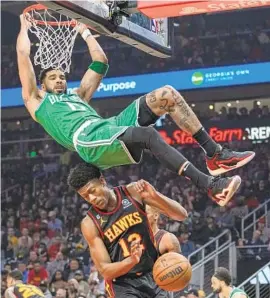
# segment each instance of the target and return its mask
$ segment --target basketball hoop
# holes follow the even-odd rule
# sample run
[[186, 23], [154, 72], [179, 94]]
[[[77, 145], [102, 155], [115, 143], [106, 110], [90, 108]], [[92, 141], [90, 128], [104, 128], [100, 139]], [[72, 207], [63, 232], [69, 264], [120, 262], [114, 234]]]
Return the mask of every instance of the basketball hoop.
[[66, 16], [49, 9], [45, 6], [40, 4], [35, 4], [26, 8], [23, 12], [24, 16], [28, 14], [30, 15], [30, 21], [32, 25], [29, 30], [39, 38], [39, 45], [34, 57], [34, 65], [40, 65], [43, 70], [50, 67], [57, 69], [60, 69], [64, 72], [70, 72], [71, 57], [76, 37], [78, 33], [76, 27], [79, 23], [77, 21]]

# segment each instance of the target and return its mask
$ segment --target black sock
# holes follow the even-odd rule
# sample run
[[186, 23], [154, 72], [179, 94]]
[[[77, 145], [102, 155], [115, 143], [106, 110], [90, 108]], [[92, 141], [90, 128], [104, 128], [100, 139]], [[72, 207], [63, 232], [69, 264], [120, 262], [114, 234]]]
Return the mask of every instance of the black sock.
[[208, 157], [212, 157], [219, 149], [219, 147], [217, 143], [210, 137], [206, 130], [202, 127], [197, 133], [193, 135], [193, 137], [199, 144], [203, 149]]
[[183, 176], [189, 179], [197, 186], [201, 188], [207, 189], [208, 186], [211, 179], [211, 176], [209, 176], [205, 174], [196, 168], [193, 164], [189, 163], [185, 166], [185, 167], [182, 172], [182, 176]]

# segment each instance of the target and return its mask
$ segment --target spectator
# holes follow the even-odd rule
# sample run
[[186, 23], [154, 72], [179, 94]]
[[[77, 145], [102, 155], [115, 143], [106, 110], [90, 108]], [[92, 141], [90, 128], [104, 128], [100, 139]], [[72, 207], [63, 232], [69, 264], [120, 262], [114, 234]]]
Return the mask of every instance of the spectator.
[[54, 293], [58, 291], [58, 289], [67, 289], [67, 283], [64, 279], [63, 271], [57, 270], [52, 276], [52, 278], [50, 286], [51, 291]]
[[53, 238], [53, 242], [51, 246], [49, 247], [48, 251], [49, 257], [51, 261], [55, 259], [60, 249], [62, 240], [60, 236], [55, 236], [57, 237]]
[[261, 234], [261, 232], [257, 230], [255, 231], [254, 231], [252, 239], [247, 240], [246, 243], [247, 246], [254, 246], [254, 248], [248, 248], [247, 253], [247, 254], [251, 256], [255, 256], [257, 259], [261, 259], [260, 258], [259, 254], [260, 256], [261, 248], [259, 246], [263, 245], [263, 243], [261, 239], [260, 240]]
[[28, 279], [28, 275], [29, 271], [27, 268], [26, 263], [20, 260], [18, 262], [18, 269], [23, 275], [23, 279], [22, 279], [24, 283], [27, 283]]
[[64, 280], [63, 271], [57, 270], [56, 271], [52, 276], [52, 278], [50, 286], [51, 291], [54, 293], [58, 291], [58, 289], [66, 289], [67, 287], [67, 282]]
[[270, 228], [266, 227], [265, 222], [265, 218], [263, 217], [262, 216], [259, 220], [258, 224], [258, 228], [257, 229], [261, 234], [260, 241], [261, 239], [263, 243], [265, 243], [269, 242], [270, 238]]
[[249, 206], [245, 205], [245, 198], [242, 196], [241, 196], [235, 199], [236, 206], [231, 210], [231, 214], [235, 219], [235, 227], [238, 232], [242, 231], [241, 230], [241, 223], [243, 218], [247, 215], [249, 211], [248, 212], [248, 207]]
[[48, 284], [46, 280], [43, 280], [41, 281], [39, 286], [42, 291], [44, 294], [45, 298], [52, 298], [52, 295], [48, 288]]
[[182, 232], [180, 235], [180, 239], [179, 239], [181, 247], [182, 254], [186, 257], [188, 257], [191, 253], [195, 251], [195, 245], [193, 241], [189, 240], [189, 234], [186, 232]]
[[[51, 246], [49, 245], [50, 243], [50, 238], [48, 236], [48, 230], [46, 226], [46, 228], [44, 227], [40, 229], [40, 243], [44, 243], [46, 246], [47, 247]], [[45, 223], [47, 227], [48, 222], [46, 221], [42, 221], [43, 222], [40, 224], [44, 224]]]
[[27, 243], [29, 250], [32, 247], [33, 243], [32, 239], [29, 235], [29, 230], [27, 228], [23, 228], [22, 231], [22, 235], [18, 240], [18, 245], [21, 246], [22, 246], [22, 239], [23, 237], [27, 238]]
[[52, 232], [58, 231], [62, 231], [62, 221], [58, 218], [56, 218], [56, 212], [54, 211], [50, 211], [48, 215], [49, 216], [49, 220], [48, 225], [49, 230], [54, 231]]
[[18, 245], [18, 238], [16, 237], [14, 228], [9, 228], [8, 231], [8, 233], [7, 233], [9, 245], [14, 249], [16, 249]]
[[256, 192], [256, 196], [258, 199], [261, 204], [265, 199], [265, 198], [270, 197], [270, 187], [266, 188], [266, 185], [264, 180], [260, 180], [262, 181], [259, 181], [258, 188]]
[[96, 295], [102, 294], [99, 289], [99, 283], [100, 283], [98, 278], [94, 278], [89, 281], [89, 291], [87, 295], [87, 298], [95, 298], [98, 296]]
[[57, 253], [55, 260], [52, 261], [48, 263], [47, 268], [50, 277], [51, 275], [51, 277], [58, 271], [60, 271], [62, 274], [62, 270], [63, 272], [66, 264], [66, 260], [65, 262], [63, 254], [61, 251]]
[[40, 261], [36, 260], [33, 264], [33, 269], [29, 271], [28, 278], [28, 283], [31, 284], [36, 285], [34, 286], [39, 286], [41, 281], [48, 280], [48, 273], [44, 267], [41, 267]]
[[71, 298], [77, 298], [78, 293], [79, 289], [79, 285], [76, 279], [73, 278], [68, 280], [68, 297]]
[[225, 207], [219, 207], [219, 214], [216, 220], [217, 221], [217, 225], [221, 228], [226, 229], [226, 228], [231, 229], [233, 228], [235, 223], [235, 219], [233, 215], [227, 206], [223, 206]]
[[[17, 250], [17, 258], [22, 259], [27, 259], [29, 255], [30, 251], [30, 246], [31, 248], [29, 241], [28, 243], [28, 238], [26, 236], [22, 236], [20, 239], [20, 243]], [[32, 243], [32, 238], [31, 240], [31, 245]]]
[[199, 295], [198, 290], [193, 289], [189, 289], [191, 290], [187, 291], [187, 296], [185, 297], [190, 298], [199, 298]]
[[73, 259], [71, 259], [69, 264], [66, 269], [65, 267], [64, 275], [65, 279], [69, 280], [75, 277], [75, 272], [78, 270], [80, 270], [80, 266], [79, 261], [75, 258]]
[[54, 297], [59, 298], [67, 298], [67, 290], [65, 289], [59, 288], [56, 292], [56, 296]]
[[79, 289], [78, 290], [80, 294], [84, 294], [86, 297], [88, 293], [90, 288], [89, 289], [89, 285], [85, 280], [84, 274], [82, 270], [77, 270], [75, 273], [75, 274], [74, 278], [78, 281], [79, 285]]

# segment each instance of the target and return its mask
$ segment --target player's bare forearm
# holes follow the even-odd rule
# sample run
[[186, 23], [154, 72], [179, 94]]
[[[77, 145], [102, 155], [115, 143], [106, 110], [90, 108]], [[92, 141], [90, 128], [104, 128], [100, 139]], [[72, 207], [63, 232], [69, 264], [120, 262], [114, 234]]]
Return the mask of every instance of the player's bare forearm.
[[89, 102], [91, 99], [94, 93], [97, 89], [103, 77], [103, 75], [101, 75], [95, 72], [91, 69], [88, 69], [84, 76], [83, 77], [80, 86], [77, 90], [77, 94], [81, 97], [80, 98], [87, 102]]
[[[88, 103], [92, 97], [94, 93], [97, 89], [103, 77], [104, 76], [102, 72], [97, 71], [93, 68], [89, 68], [86, 72], [82, 79], [80, 86], [77, 91], [78, 95]], [[91, 57], [93, 62], [98, 62], [102, 63], [107, 66], [108, 60], [103, 50], [97, 41], [92, 35], [85, 25], [80, 24], [78, 29], [83, 38], [87, 44], [89, 51]]]
[[[157, 208], [161, 211], [166, 215], [171, 218], [178, 221], [182, 221], [186, 219], [188, 215], [186, 209], [182, 207], [179, 203], [171, 199], [157, 191], [154, 197], [151, 201], [152, 206]], [[150, 205], [148, 202], [145, 203]]]
[[108, 62], [107, 56], [106, 55], [101, 47], [97, 41], [96, 38], [91, 35], [86, 39], [86, 41], [89, 51], [90, 55], [93, 61], [97, 61], [102, 62], [107, 64]]
[[124, 261], [119, 262], [104, 264], [101, 267], [101, 268], [100, 272], [104, 278], [104, 279], [108, 280], [112, 280], [116, 278], [126, 274], [136, 265], [132, 259], [130, 258], [132, 257], [129, 257], [123, 260]]
[[30, 113], [33, 119], [35, 120], [35, 111], [39, 103], [38, 100], [38, 92], [35, 73], [34, 72], [33, 66], [31, 62], [30, 57], [31, 44], [28, 35], [28, 29], [30, 25], [23, 15], [20, 16], [21, 24], [21, 29], [18, 36], [16, 48], [17, 52], [17, 56], [19, 75], [22, 86], [22, 95], [25, 105]]
[[25, 27], [21, 27], [21, 29], [17, 38], [17, 46], [16, 44], [17, 55], [23, 55], [29, 57], [30, 55], [31, 48], [31, 44], [30, 39], [29, 39], [27, 30]]
[[181, 247], [179, 241], [175, 235], [171, 233], [167, 232], [162, 238], [159, 245], [161, 254], [168, 252], [172, 252], [181, 253]]
[[148, 182], [144, 180], [139, 180], [138, 182], [132, 183], [127, 186], [127, 189], [131, 195], [133, 197], [137, 200], [143, 202], [148, 205], [156, 208], [162, 213], [173, 219], [178, 221], [182, 221], [186, 219], [188, 215], [186, 209], [182, 207], [179, 203], [171, 199], [160, 193]]

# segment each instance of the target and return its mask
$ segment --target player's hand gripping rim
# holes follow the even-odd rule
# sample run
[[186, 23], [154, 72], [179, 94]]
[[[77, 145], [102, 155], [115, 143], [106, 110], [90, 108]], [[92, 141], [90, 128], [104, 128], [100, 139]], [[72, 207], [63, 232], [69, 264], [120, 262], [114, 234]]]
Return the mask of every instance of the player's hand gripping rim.
[[29, 29], [32, 27], [34, 21], [33, 20], [30, 14], [28, 13], [24, 14], [21, 14], [20, 16], [21, 28], [28, 30]]

